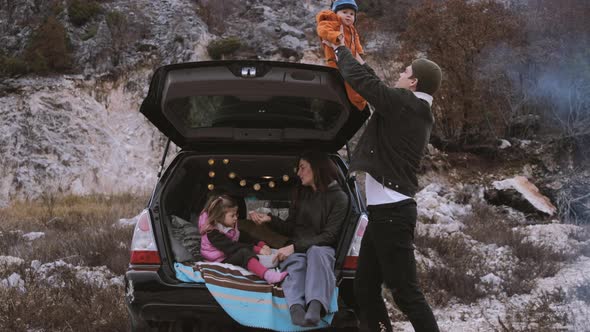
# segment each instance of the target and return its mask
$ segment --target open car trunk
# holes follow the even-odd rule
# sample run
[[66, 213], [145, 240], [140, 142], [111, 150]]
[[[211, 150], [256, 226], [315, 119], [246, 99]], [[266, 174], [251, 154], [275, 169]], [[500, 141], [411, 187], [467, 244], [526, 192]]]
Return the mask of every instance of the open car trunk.
[[[207, 155], [184, 152], [179, 155], [164, 175], [161, 188], [156, 188], [159, 198], [155, 200], [160, 202], [161, 218], [164, 238], [157, 241], [165, 246], [168, 257], [170, 277], [174, 276], [173, 262], [189, 263], [201, 260], [199, 253], [199, 236], [197, 230], [197, 220], [209, 193], [223, 191], [235, 198], [238, 203], [238, 224], [246, 223], [247, 211], [260, 209], [286, 219], [293, 190], [299, 181], [295, 174], [295, 168], [299, 157], [295, 155], [221, 155], [215, 154]], [[341, 171], [341, 185], [350, 198], [349, 212], [342, 229], [339, 243], [336, 253], [336, 272], [338, 276], [359, 216], [358, 207], [353, 206], [355, 201], [352, 196], [349, 184], [344, 182], [344, 175]], [[276, 247], [281, 245], [281, 237], [261, 238]], [[335, 156], [334, 161], [340, 167], [341, 160]]]
[[324, 66], [262, 61], [212, 61], [162, 66], [154, 73], [148, 94], [139, 110], [164, 134], [185, 151], [209, 149], [213, 147], [218, 151], [235, 151], [236, 146], [247, 147], [257, 151], [294, 151], [309, 147], [329, 152], [337, 152], [356, 132], [369, 114], [355, 109], [349, 102], [344, 87], [344, 81], [336, 69]]

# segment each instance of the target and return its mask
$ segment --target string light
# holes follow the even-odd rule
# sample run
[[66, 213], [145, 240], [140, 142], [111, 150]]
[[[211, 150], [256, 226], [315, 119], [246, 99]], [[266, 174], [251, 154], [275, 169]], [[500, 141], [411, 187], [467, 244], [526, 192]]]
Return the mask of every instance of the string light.
[[[256, 191], [261, 190], [263, 185], [268, 186], [268, 188], [273, 189], [277, 187], [277, 181], [274, 179], [279, 178], [272, 175], [264, 175], [259, 178], [262, 181], [252, 184], [252, 188]], [[225, 171], [229, 179], [235, 179], [239, 180], [239, 184], [242, 188], [248, 186], [249, 181], [251, 183], [256, 179], [243, 178], [236, 173], [237, 172], [229, 171], [226, 167]], [[210, 167], [211, 167], [208, 173], [209, 178], [213, 179], [217, 176], [215, 169], [216, 160], [214, 158], [210, 158], [207, 162]], [[229, 165], [231, 161], [227, 158], [217, 160], [224, 165]], [[283, 182], [290, 182], [290, 176], [286, 174], [281, 177]], [[215, 186], [212, 182], [206, 187], [210, 190], [214, 190]]]

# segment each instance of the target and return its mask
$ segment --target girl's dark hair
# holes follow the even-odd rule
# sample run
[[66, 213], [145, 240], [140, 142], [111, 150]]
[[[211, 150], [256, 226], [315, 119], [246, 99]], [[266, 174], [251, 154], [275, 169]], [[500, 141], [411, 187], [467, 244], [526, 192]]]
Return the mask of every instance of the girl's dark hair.
[[203, 211], [207, 213], [207, 222], [203, 230], [201, 230], [201, 233], [205, 233], [215, 228], [215, 223], [222, 223], [225, 217], [226, 211], [231, 208], [238, 208], [237, 204], [233, 198], [226, 194], [222, 194], [222, 195], [210, 197]]
[[325, 192], [330, 184], [331, 183], [338, 178], [338, 171], [335, 165], [329, 157], [327, 153], [322, 152], [318, 151], [306, 151], [300, 155], [299, 161], [303, 160], [307, 161], [310, 165], [314, 178], [314, 183], [318, 191]]

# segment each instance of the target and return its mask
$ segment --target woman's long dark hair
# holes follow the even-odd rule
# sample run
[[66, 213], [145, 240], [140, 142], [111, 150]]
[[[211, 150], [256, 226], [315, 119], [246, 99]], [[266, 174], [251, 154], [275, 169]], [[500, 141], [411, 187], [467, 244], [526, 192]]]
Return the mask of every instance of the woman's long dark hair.
[[[330, 159], [328, 154], [320, 151], [306, 151], [301, 154], [298, 160], [298, 165], [301, 160], [307, 161], [310, 165], [311, 170], [313, 174], [314, 184], [317, 191], [326, 192], [329, 186], [333, 181], [338, 179], [338, 170], [332, 160]], [[292, 204], [293, 208], [297, 206], [299, 197], [302, 190], [304, 190], [304, 186], [298, 185], [294, 192]]]
[[325, 192], [330, 184], [331, 183], [338, 178], [338, 171], [335, 165], [329, 157], [327, 153], [316, 151], [307, 151], [302, 153], [298, 161], [303, 160], [307, 161], [310, 165], [311, 169], [313, 173], [314, 181], [315, 186], [318, 191]]

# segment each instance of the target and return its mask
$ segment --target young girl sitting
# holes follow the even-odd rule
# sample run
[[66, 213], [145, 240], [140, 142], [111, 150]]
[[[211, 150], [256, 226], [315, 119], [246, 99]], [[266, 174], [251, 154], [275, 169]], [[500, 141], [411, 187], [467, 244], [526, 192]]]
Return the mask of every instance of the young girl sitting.
[[253, 239], [243, 239], [248, 235], [240, 237], [240, 233], [237, 226], [237, 221], [238, 207], [234, 200], [228, 195], [221, 195], [210, 200], [199, 217], [199, 230], [201, 234], [201, 254], [208, 262], [219, 262], [237, 265], [245, 268], [259, 277], [265, 280], [270, 284], [280, 283], [288, 274], [287, 272], [280, 272], [268, 269], [261, 264], [258, 259], [257, 254], [270, 255], [272, 250], [262, 241], [255, 244], [248, 244], [249, 240], [254, 243]]

